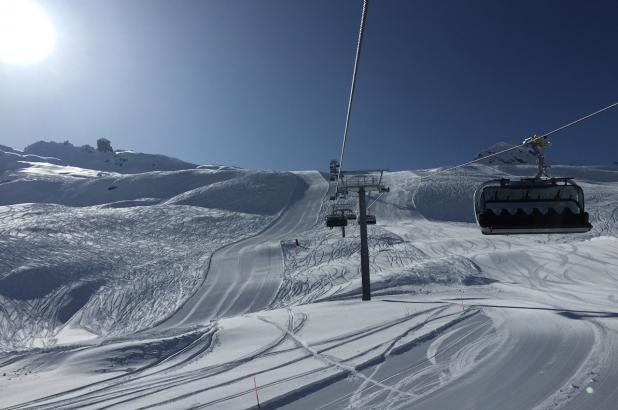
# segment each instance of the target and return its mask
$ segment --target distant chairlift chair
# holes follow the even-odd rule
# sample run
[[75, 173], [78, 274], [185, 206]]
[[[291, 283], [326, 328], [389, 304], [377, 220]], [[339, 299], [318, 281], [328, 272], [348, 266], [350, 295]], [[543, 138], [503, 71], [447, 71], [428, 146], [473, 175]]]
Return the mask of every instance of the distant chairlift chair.
[[[376, 223], [376, 216], [371, 214], [366, 214], [366, 224], [369, 225], [375, 225]], [[360, 225], [360, 221], [359, 219], [359, 223]]]
[[341, 213], [342, 214], [338, 214], [334, 213], [326, 216], [326, 226], [332, 229], [332, 228], [337, 227], [343, 227], [347, 226], [348, 222], [348, 220], [346, 216]]
[[339, 161], [335, 160], [331, 160], [330, 162], [329, 171], [329, 177], [330, 181], [336, 181], [337, 178], [339, 174], [340, 169], [340, 165]]

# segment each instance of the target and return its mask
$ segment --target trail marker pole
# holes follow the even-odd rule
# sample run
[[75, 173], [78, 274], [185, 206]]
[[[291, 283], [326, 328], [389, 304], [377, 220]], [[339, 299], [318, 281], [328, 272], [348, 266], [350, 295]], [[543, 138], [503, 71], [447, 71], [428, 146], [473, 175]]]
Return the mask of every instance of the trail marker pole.
[[259, 400], [258, 390], [255, 376], [254, 375], [253, 380], [254, 387], [257, 403], [258, 409], [260, 409], [261, 408]]

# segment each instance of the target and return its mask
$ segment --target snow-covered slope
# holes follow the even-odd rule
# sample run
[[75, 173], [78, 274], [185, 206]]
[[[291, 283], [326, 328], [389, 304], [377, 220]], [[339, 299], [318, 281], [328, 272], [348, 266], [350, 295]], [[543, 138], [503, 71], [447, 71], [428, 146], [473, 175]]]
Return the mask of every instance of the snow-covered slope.
[[129, 334], [149, 327], [171, 314], [193, 293], [202, 280], [212, 253], [221, 246], [255, 234], [274, 221], [278, 214], [297, 200], [308, 187], [302, 178], [292, 173], [205, 168], [175, 171], [159, 171], [136, 174], [118, 174], [39, 162], [24, 162], [34, 156], [8, 153], [0, 179], [0, 206], [0, 219], [0, 306], [0, 350], [54, 344], [65, 327], [80, 329], [84, 334], [107, 335]]
[[374, 301], [360, 303], [359, 230], [355, 222], [349, 225], [345, 235], [323, 227], [323, 218], [329, 210], [328, 183], [318, 172], [277, 173], [220, 167], [124, 174], [32, 160], [4, 169], [0, 175], [0, 341], [0, 408], [256, 408], [255, 380], [263, 407], [301, 409], [377, 408], [572, 409], [614, 409], [618, 398], [618, 299], [615, 294], [618, 277], [618, 167], [552, 166], [552, 174], [576, 177], [586, 192], [586, 204], [594, 229], [578, 235], [483, 236], [472, 222], [472, 195], [477, 185], [490, 178], [534, 175], [535, 162], [519, 157], [499, 164], [481, 164], [438, 175], [434, 170], [392, 172], [384, 176], [391, 190], [373, 205], [379, 224], [368, 228]]
[[130, 151], [102, 151], [88, 145], [77, 147], [67, 141], [63, 143], [39, 141], [24, 148], [25, 154], [56, 158], [64, 165], [72, 166], [103, 171], [109, 171], [126, 174], [153, 171], [169, 171], [196, 168], [197, 165], [162, 155], [147, 154]]
[[45, 163], [60, 163], [59, 159], [47, 157], [42, 157], [35, 155], [24, 154], [10, 149], [6, 151], [2, 150], [0, 146], [0, 172], [28, 167], [30, 163], [38, 162]]

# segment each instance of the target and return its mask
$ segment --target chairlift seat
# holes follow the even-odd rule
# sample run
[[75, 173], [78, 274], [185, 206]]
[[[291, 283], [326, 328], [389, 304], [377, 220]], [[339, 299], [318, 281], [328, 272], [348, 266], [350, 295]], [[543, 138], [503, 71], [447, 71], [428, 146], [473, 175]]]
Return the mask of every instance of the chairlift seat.
[[483, 234], [525, 234], [558, 233], [579, 233], [589, 231], [592, 227], [589, 221], [589, 215], [584, 209], [584, 197], [583, 190], [569, 178], [552, 178], [548, 179], [534, 178], [513, 181], [504, 179], [488, 181], [479, 187], [475, 193], [474, 205], [476, 218]]
[[344, 215], [336, 214], [331, 214], [326, 217], [326, 226], [330, 228], [339, 227], [343, 227], [347, 226], [348, 222], [348, 220]]
[[[376, 219], [375, 215], [367, 214], [365, 219], [367, 225], [375, 225], [376, 223]], [[359, 225], [360, 223], [360, 218], [359, 220]]]

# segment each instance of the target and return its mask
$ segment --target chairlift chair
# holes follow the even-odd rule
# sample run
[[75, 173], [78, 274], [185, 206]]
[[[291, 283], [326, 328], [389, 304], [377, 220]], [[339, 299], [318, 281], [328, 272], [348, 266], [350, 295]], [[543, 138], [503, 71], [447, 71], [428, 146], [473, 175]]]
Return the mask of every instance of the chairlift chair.
[[358, 219], [352, 208], [352, 203], [348, 202], [347, 203], [343, 203], [334, 205], [333, 208], [333, 212], [331, 213], [341, 213], [349, 220], [354, 220]]
[[584, 207], [584, 196], [582, 188], [569, 178], [533, 179], [514, 181], [506, 179], [488, 181], [480, 186], [476, 192], [474, 201], [476, 218], [483, 234], [525, 234], [548, 233], [579, 233], [588, 231], [593, 227], [589, 222], [589, 216]]
[[491, 180], [484, 183], [477, 189], [474, 195], [474, 206], [476, 220], [483, 234], [491, 235], [496, 234], [538, 234], [561, 233], [579, 233], [589, 231], [592, 227], [589, 221], [589, 216], [584, 207], [584, 194], [582, 188], [575, 183], [572, 178], [547, 178], [547, 166], [539, 149], [546, 145], [537, 137], [531, 137], [523, 142], [532, 146], [533, 152], [538, 158], [538, 174], [533, 178], [524, 178], [519, 180], [499, 179]]
[[330, 181], [335, 181], [339, 172], [340, 166], [340, 165], [339, 161], [335, 160], [331, 160], [330, 163], [329, 169], [330, 173]]
[[[367, 214], [365, 220], [367, 225], [375, 225], [376, 223], [376, 216], [371, 214]], [[360, 225], [360, 221], [359, 219], [359, 223]]]
[[336, 214], [338, 213], [333, 213], [326, 216], [326, 226], [331, 229], [335, 227], [343, 227], [347, 226], [348, 222], [348, 220], [342, 213]]

